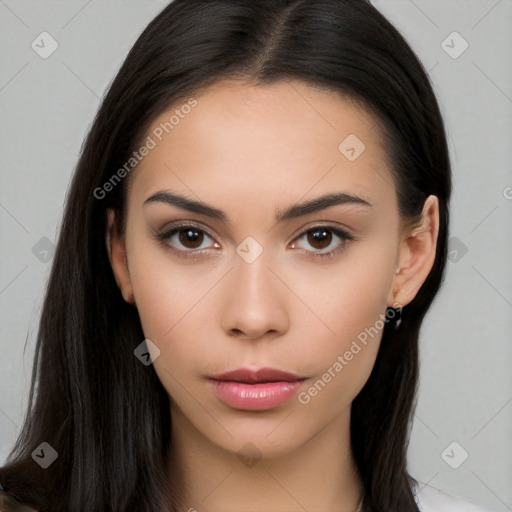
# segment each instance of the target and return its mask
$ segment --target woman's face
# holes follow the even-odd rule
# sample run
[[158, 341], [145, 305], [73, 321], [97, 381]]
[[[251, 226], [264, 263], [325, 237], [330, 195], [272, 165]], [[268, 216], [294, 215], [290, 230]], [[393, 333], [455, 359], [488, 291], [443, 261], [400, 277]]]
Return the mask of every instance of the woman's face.
[[[113, 267], [124, 297], [133, 295], [145, 336], [161, 351], [154, 361], [154, 369], [170, 397], [173, 429], [188, 428], [224, 449], [238, 453], [249, 443], [265, 458], [286, 454], [307, 442], [328, 425], [349, 418], [350, 405], [370, 376], [379, 346], [386, 311], [397, 299], [396, 291], [402, 287], [396, 269], [411, 255], [403, 241], [394, 185], [376, 122], [368, 113], [331, 92], [317, 90], [301, 82], [280, 82], [267, 87], [234, 80], [218, 82], [186, 107], [178, 104], [155, 120], [145, 137], [150, 149], [131, 175], [125, 237], [113, 240]], [[252, 370], [271, 368], [287, 372], [306, 380], [268, 384], [213, 383], [211, 377], [241, 368]], [[280, 381], [281, 377], [260, 375], [260, 380]], [[201, 206], [202, 211], [191, 211], [186, 201]], [[409, 277], [408, 288], [418, 288]], [[173, 198], [182, 197], [181, 206]]]

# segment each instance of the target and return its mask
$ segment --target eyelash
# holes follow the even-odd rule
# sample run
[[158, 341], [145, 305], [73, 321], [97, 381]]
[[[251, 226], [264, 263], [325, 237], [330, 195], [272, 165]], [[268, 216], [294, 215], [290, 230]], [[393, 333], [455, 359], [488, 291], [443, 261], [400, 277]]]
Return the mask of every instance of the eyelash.
[[[173, 253], [182, 258], [200, 258], [206, 256], [204, 250], [178, 250], [169, 243], [169, 238], [176, 234], [189, 228], [206, 235], [213, 239], [214, 237], [206, 230], [190, 223], [173, 225], [155, 233], [156, 238], [169, 250]], [[321, 253], [317, 251], [306, 251], [309, 257], [315, 259], [332, 258], [344, 251], [347, 244], [352, 241], [357, 241], [356, 237], [344, 230], [337, 227], [326, 225], [317, 225], [305, 230], [293, 240], [299, 240], [309, 233], [321, 229], [330, 232], [339, 237], [342, 241], [341, 245], [337, 248], [330, 251]]]

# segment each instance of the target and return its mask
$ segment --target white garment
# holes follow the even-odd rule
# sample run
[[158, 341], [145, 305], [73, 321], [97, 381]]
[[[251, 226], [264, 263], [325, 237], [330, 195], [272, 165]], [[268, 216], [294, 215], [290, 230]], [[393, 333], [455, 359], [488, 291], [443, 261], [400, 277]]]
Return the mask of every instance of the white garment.
[[419, 485], [419, 489], [416, 493], [416, 501], [421, 512], [494, 512], [487, 509], [484, 509], [467, 501], [460, 496], [443, 491], [418, 481]]

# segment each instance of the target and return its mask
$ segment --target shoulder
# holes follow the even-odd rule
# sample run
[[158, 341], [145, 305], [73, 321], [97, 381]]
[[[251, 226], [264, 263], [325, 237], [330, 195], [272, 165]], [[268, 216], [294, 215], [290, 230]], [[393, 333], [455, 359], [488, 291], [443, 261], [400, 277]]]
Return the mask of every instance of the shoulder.
[[443, 491], [426, 484], [419, 482], [419, 486], [416, 490], [416, 501], [421, 512], [495, 512], [480, 507], [467, 501], [460, 496]]

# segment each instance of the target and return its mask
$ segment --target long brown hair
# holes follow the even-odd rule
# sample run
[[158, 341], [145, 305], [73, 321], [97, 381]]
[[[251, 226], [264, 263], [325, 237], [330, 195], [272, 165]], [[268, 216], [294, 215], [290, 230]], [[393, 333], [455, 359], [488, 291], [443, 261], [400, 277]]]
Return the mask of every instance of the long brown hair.
[[[84, 144], [70, 187], [40, 321], [28, 411], [21, 433], [0, 476], [2, 486], [45, 511], [153, 511], [163, 509], [166, 498], [177, 508], [178, 498], [167, 485], [166, 456], [171, 430], [168, 396], [151, 366], [142, 366], [132, 353], [144, 338], [137, 311], [124, 301], [114, 279], [105, 246], [106, 214], [108, 207], [124, 212], [126, 179], [99, 198], [97, 192], [130, 157], [153, 120], [177, 101], [189, 97], [222, 78], [245, 77], [259, 83], [297, 79], [334, 90], [360, 101], [380, 120], [387, 138], [401, 216], [413, 219], [420, 215], [425, 200], [431, 193], [439, 198], [440, 218], [436, 256], [432, 270], [412, 302], [403, 308], [401, 328], [385, 327], [375, 366], [367, 383], [352, 404], [351, 435], [354, 457], [365, 489], [363, 512], [418, 512], [412, 489], [414, 481], [407, 471], [406, 455], [418, 381], [418, 337], [421, 323], [442, 282], [447, 253], [448, 206], [451, 190], [451, 172], [443, 121], [428, 76], [404, 38], [367, 0], [175, 0], [153, 19], [135, 43], [104, 98]], [[58, 453], [58, 459], [47, 469], [39, 468], [30, 455], [42, 442], [48, 442]]]

